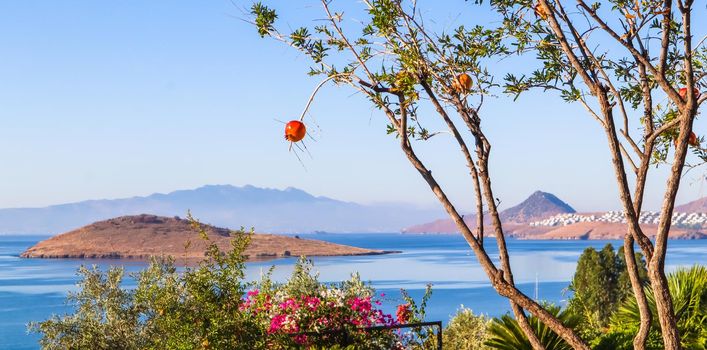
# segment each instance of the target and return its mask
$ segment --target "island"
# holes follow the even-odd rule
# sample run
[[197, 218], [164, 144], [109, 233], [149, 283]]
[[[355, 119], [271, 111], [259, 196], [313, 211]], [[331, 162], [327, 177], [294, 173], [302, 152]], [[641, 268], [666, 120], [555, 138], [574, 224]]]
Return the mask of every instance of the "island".
[[[211, 242], [216, 244], [223, 250], [230, 250], [233, 235], [231, 230], [208, 225], [203, 225], [209, 241], [204, 240], [192, 226], [190, 221], [177, 217], [166, 217], [143, 214], [132, 216], [124, 216], [97, 222], [72, 231], [57, 235], [36, 244], [21, 254], [22, 258], [69, 258], [92, 259], [130, 259], [145, 260], [157, 256], [170, 256], [178, 261], [182, 260], [191, 262], [203, 259], [206, 248]], [[304, 238], [281, 235], [256, 233], [252, 235], [251, 242], [245, 253], [250, 261], [295, 256], [345, 256], [374, 255], [394, 253], [399, 251], [390, 251], [367, 249]]]

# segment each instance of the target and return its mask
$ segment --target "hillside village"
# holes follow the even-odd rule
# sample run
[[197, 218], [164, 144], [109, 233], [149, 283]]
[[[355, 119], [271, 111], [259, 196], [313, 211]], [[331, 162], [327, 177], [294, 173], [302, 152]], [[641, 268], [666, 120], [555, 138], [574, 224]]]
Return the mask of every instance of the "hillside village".
[[[568, 213], [558, 214], [543, 220], [530, 222], [529, 225], [534, 227], [543, 226], [565, 226], [583, 222], [627, 223], [624, 213], [619, 211], [609, 211], [602, 214], [588, 214]], [[707, 213], [703, 212], [699, 213], [695, 212], [691, 213], [677, 212], [672, 215], [672, 226], [679, 227], [690, 228], [707, 227]], [[639, 219], [639, 223], [644, 224], [658, 224], [660, 213], [652, 210], [647, 212], [642, 212]]]

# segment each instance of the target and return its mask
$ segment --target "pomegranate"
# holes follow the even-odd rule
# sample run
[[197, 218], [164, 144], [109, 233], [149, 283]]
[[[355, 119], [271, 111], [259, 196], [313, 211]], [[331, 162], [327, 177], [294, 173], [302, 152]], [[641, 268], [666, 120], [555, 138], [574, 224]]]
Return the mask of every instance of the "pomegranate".
[[292, 120], [286, 124], [285, 129], [285, 139], [292, 142], [296, 142], [301, 141], [305, 137], [306, 133], [306, 128], [304, 124], [300, 121], [296, 120]]
[[[679, 94], [680, 96], [684, 101], [687, 97], [687, 88], [684, 87], [679, 89]], [[699, 90], [696, 88], [693, 89], [693, 94], [695, 98], [695, 99], [699, 98], [700, 94]]]

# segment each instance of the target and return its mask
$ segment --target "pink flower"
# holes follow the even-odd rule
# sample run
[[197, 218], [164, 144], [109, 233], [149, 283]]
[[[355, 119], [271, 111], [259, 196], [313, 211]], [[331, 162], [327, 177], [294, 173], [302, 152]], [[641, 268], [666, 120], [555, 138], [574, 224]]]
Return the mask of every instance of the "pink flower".
[[283, 310], [290, 309], [294, 310], [299, 309], [299, 305], [293, 298], [289, 298], [280, 304], [280, 308]]
[[367, 313], [371, 311], [372, 307], [370, 300], [370, 296], [362, 299], [356, 297], [348, 302], [350, 306], [353, 311], [357, 311], [363, 313]]
[[304, 304], [308, 306], [312, 311], [316, 310], [319, 305], [321, 304], [321, 300], [319, 298], [315, 297], [305, 297], [304, 300]]
[[286, 320], [286, 316], [284, 315], [275, 315], [271, 320], [270, 327], [268, 331], [270, 333], [274, 333], [281, 329], [283, 325]]

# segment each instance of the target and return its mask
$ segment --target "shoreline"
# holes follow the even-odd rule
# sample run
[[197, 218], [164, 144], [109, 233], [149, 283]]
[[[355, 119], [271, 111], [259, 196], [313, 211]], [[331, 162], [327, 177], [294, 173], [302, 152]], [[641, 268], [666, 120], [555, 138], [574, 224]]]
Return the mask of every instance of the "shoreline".
[[[16, 256], [21, 259], [69, 260], [105, 262], [110, 261], [148, 262], [154, 258], [160, 259], [164, 258], [166, 259], [171, 257], [176, 262], [182, 261], [195, 262], [204, 260], [197, 257], [176, 257], [170, 254], [156, 255], [147, 254], [143, 255], [97, 254], [71, 254], [59, 255], [47, 254], [31, 255], [23, 253]], [[404, 252], [399, 250], [374, 250], [369, 252], [334, 254], [323, 253], [321, 254], [303, 255], [307, 257], [339, 257], [362, 256], [374, 256], [381, 255], [398, 254]], [[246, 262], [260, 262], [291, 258], [297, 258], [300, 256], [294, 255], [260, 254], [252, 258], [247, 255]]]

